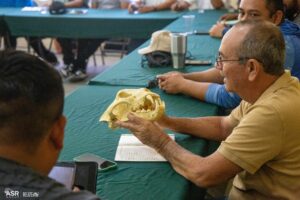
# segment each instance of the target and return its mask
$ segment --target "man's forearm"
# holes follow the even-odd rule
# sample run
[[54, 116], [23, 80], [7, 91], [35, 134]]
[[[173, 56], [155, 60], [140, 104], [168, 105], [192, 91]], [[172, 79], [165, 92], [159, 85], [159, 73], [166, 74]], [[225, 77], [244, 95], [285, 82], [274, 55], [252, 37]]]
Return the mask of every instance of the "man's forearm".
[[223, 78], [220, 73], [220, 71], [214, 68], [211, 69], [199, 72], [195, 72], [183, 74], [183, 76], [186, 80], [187, 79], [199, 82], [204, 82], [219, 83], [223, 83]]
[[225, 126], [223, 122], [224, 117], [211, 117], [191, 118], [187, 118], [167, 117], [165, 116], [159, 121], [160, 125], [164, 127], [172, 130], [178, 132], [192, 135], [198, 137], [200, 137], [212, 140], [221, 141], [226, 139], [226, 138], [230, 133], [232, 129]]
[[180, 88], [180, 92], [188, 96], [189, 96], [193, 97], [202, 101], [205, 101], [206, 91], [207, 93], [208, 88], [211, 83], [202, 82], [198, 82], [190, 80], [185, 80], [185, 82]]
[[168, 0], [155, 6], [156, 10], [165, 10], [170, 9], [172, 4], [176, 2], [176, 0]]
[[65, 7], [70, 8], [78, 8], [83, 6], [83, 0], [76, 0], [68, 2], [65, 3]]
[[186, 150], [173, 141], [169, 140], [170, 141], [159, 149], [156, 149], [159, 153], [169, 161], [174, 169], [176, 171], [180, 174], [200, 187], [209, 187], [214, 186], [225, 181], [229, 179], [235, 175], [242, 170], [242, 169], [233, 163], [230, 162], [217, 152], [205, 158], [194, 154]]

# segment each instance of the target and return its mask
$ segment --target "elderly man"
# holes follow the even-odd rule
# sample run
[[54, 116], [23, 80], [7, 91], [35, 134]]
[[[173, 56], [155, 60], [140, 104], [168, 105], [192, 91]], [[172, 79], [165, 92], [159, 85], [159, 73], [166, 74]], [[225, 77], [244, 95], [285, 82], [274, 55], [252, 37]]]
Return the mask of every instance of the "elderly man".
[[4, 192], [8, 189], [19, 193], [14, 193], [18, 199], [23, 199], [23, 192], [31, 192], [38, 195], [35, 199], [56, 199], [65, 200], [100, 199], [87, 191], [73, 192], [65, 187], [61, 184], [47, 177], [48, 173], [56, 162], [59, 154], [63, 146], [64, 130], [66, 119], [62, 114], [64, 99], [64, 94], [61, 77], [55, 69], [37, 57], [30, 55], [20, 51], [1, 51], [0, 54], [0, 175], [1, 179], [0, 188], [0, 199], [7, 199]]
[[[130, 114], [128, 116], [129, 120], [125, 122], [117, 121], [116, 125], [127, 128], [143, 142], [153, 148], [168, 160], [177, 172], [201, 187], [209, 187], [226, 181], [234, 176], [233, 186], [230, 192], [229, 199], [298, 199], [300, 195], [300, 125], [298, 121], [300, 117], [300, 85], [298, 80], [285, 71], [283, 65], [285, 44], [280, 30], [273, 24], [264, 21], [256, 22], [243, 21], [239, 23], [224, 36], [220, 48], [216, 66], [222, 74], [227, 90], [238, 93], [243, 99], [242, 103], [228, 117], [179, 118], [164, 116], [157, 122], [148, 121]], [[218, 150], [208, 157], [201, 157], [185, 150], [169, 137], [161, 128], [167, 128], [179, 132], [222, 142]]]
[[[199, 99], [204, 100], [210, 103], [213, 103], [226, 108], [234, 108], [239, 104], [241, 100], [239, 96], [233, 93], [228, 92], [223, 84], [223, 79], [215, 68], [207, 71], [184, 74], [174, 73], [165, 74], [159, 77], [160, 83], [160, 87], [168, 93], [183, 93]], [[285, 67], [291, 70], [292, 75], [300, 78], [300, 57], [298, 56], [300, 52], [300, 28], [295, 24], [284, 20], [283, 12], [284, 8], [282, 0], [242, 0], [239, 6], [239, 19], [242, 21], [248, 19], [261, 19], [269, 21], [279, 26], [284, 35], [287, 49], [285, 59]]]

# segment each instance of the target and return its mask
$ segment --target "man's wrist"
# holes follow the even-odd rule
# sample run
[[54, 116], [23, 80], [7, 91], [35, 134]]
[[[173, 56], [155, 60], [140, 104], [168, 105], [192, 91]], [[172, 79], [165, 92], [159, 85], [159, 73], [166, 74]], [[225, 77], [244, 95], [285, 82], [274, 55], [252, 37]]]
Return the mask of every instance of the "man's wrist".
[[155, 148], [158, 153], [163, 153], [167, 146], [169, 142], [171, 142], [172, 139], [166, 134], [163, 135], [164, 138], [161, 138], [160, 141], [159, 146], [158, 144]]

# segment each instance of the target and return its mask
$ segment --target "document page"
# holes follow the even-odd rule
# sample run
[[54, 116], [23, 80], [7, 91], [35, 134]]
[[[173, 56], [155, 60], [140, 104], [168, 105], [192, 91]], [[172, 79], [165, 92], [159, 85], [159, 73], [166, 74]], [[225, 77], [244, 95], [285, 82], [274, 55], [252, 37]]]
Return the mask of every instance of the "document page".
[[[138, 138], [131, 134], [122, 134], [120, 138], [115, 157], [115, 161], [129, 161], [144, 162], [167, 161], [162, 156], [153, 149], [141, 143]], [[175, 140], [175, 138], [174, 134], [170, 134], [169, 136], [174, 140]]]

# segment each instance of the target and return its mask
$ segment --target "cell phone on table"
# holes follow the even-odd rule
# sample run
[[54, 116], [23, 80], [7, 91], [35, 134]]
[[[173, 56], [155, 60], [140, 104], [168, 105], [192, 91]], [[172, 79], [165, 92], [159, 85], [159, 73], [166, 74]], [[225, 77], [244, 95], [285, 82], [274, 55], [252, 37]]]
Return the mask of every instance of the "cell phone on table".
[[185, 64], [188, 65], [201, 65], [199, 66], [206, 65], [211, 65], [212, 64], [211, 60], [185, 60]]
[[101, 171], [108, 171], [108, 170], [117, 168], [117, 163], [101, 157], [97, 155], [90, 153], [87, 153], [83, 154], [74, 158], [74, 161], [81, 162], [81, 161], [88, 162], [86, 161], [95, 162], [98, 164], [98, 170]]
[[75, 163], [69, 162], [58, 162], [52, 169], [48, 175], [51, 178], [61, 183], [67, 187], [67, 188], [72, 189], [74, 184], [75, 177], [76, 167]]

